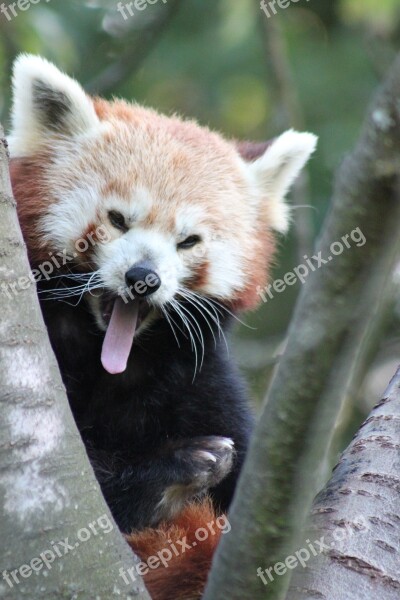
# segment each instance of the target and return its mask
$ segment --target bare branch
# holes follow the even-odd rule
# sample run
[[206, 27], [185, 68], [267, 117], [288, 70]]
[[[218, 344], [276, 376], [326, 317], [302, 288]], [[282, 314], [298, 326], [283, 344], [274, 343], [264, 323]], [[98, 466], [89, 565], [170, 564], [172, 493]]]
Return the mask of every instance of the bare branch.
[[98, 75], [84, 86], [88, 92], [94, 94], [105, 94], [113, 91], [139, 68], [141, 64], [154, 47], [156, 43], [165, 31], [179, 10], [182, 0], [170, 0], [163, 6], [163, 10], [159, 12], [158, 18], [136, 36], [135, 42], [126, 40], [127, 50], [121, 54], [116, 61], [107, 67]]
[[361, 600], [365, 598], [383, 598], [387, 600], [398, 600], [400, 593], [399, 551], [400, 528], [399, 503], [400, 479], [398, 465], [400, 442], [400, 368], [379, 402], [342, 456], [328, 484], [315, 500], [312, 513], [312, 525], [308, 534], [312, 540], [324, 538], [326, 548], [308, 563], [307, 568], [295, 570], [289, 597], [297, 600], [312, 598], [331, 600]]
[[149, 599], [139, 575], [135, 583], [126, 584], [119, 572], [120, 568], [128, 569], [134, 566], [134, 556], [115, 525], [99, 488], [71, 413], [56, 361], [49, 342], [33, 283], [29, 279], [30, 269], [19, 225], [9, 178], [5, 141], [0, 127], [0, 308], [1, 316], [0, 339], [0, 475], [1, 535], [3, 542], [0, 547], [0, 596], [9, 599], [33, 598], [37, 600], [79, 597], [91, 598]]
[[[303, 287], [289, 332], [286, 351], [280, 363], [269, 393], [267, 402], [253, 439], [231, 512], [232, 533], [220, 545], [205, 595], [206, 600], [225, 596], [234, 600], [248, 596], [255, 600], [266, 597], [266, 588], [256, 573], [257, 567], [267, 568], [284, 559], [295, 548], [307, 513], [316, 492], [321, 489], [324, 463], [336, 420], [351, 383], [354, 371], [368, 348], [368, 325], [373, 317], [380, 318], [386, 305], [382, 295], [390, 282], [394, 266], [400, 252], [398, 174], [400, 170], [400, 119], [398, 99], [400, 95], [400, 58], [376, 97], [355, 150], [347, 157], [338, 173], [331, 210], [317, 244], [316, 254], [329, 261], [310, 275]], [[331, 244], [345, 239], [353, 231], [361, 232], [367, 241], [362, 247], [353, 246], [334, 256]], [[287, 576], [277, 577], [268, 586], [268, 598], [283, 598], [288, 584]]]

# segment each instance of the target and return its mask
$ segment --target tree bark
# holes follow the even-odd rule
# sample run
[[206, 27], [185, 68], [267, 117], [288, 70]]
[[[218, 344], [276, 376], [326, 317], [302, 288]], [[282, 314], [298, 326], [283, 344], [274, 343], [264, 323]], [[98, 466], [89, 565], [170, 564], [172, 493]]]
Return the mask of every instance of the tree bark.
[[332, 255], [331, 244], [357, 228], [362, 231], [367, 241], [365, 245], [348, 249], [311, 274], [303, 286], [288, 336], [286, 351], [279, 365], [249, 451], [230, 515], [232, 531], [220, 544], [204, 598], [210, 600], [221, 597], [233, 599], [284, 598], [289, 581], [289, 571], [265, 586], [256, 572], [257, 567], [267, 568], [284, 559], [296, 546], [313, 498], [323, 483], [323, 468], [334, 426], [356, 371], [368, 349], [370, 328], [382, 315], [385, 304], [383, 293], [390, 280], [400, 251], [398, 175], [400, 166], [400, 120], [398, 99], [400, 95], [400, 58], [373, 103], [356, 148], [344, 162], [338, 173], [331, 210], [315, 249], [325, 260]]
[[20, 230], [9, 178], [6, 144], [0, 128], [0, 313], [0, 397], [1, 409], [0, 432], [0, 494], [2, 507], [0, 525], [0, 597], [9, 600], [41, 600], [73, 598], [86, 600], [100, 598], [149, 599], [139, 575], [127, 585], [120, 574], [120, 568], [128, 569], [134, 566], [134, 556], [116, 526], [102, 496], [71, 413], [56, 361], [49, 342], [34, 286], [28, 277], [30, 271], [25, 247]]
[[400, 488], [399, 465], [400, 433], [400, 368], [379, 402], [342, 456], [329, 482], [315, 500], [312, 512], [312, 525], [308, 533], [310, 540], [320, 539], [323, 535], [325, 546], [324, 551], [311, 559], [306, 568], [297, 568], [292, 579], [289, 596], [291, 600], [301, 600], [315, 598], [322, 600], [359, 600], [379, 598], [386, 600], [397, 600], [400, 596], [399, 544], [400, 536]]

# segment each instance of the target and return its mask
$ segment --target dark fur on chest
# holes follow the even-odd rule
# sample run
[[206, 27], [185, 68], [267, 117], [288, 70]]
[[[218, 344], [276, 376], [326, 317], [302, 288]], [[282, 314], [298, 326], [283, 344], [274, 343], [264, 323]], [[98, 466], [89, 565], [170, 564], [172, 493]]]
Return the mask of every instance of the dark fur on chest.
[[[204, 361], [195, 376], [195, 357], [189, 338], [176, 328], [175, 337], [166, 319], [159, 319], [134, 342], [126, 371], [119, 375], [109, 375], [101, 366], [100, 355], [104, 334], [100, 332], [84, 302], [75, 307], [59, 302], [42, 300], [41, 305], [53, 348], [56, 354], [73, 413], [105, 496], [119, 526], [125, 531], [157, 523], [169, 511], [159, 510], [165, 491], [175, 485], [190, 487], [192, 478], [199, 480], [202, 470], [214, 468], [213, 464], [199, 465], [199, 449], [214, 452], [218, 462], [227, 461], [215, 439], [220, 437], [233, 439], [235, 446], [232, 469], [228, 475], [210, 489], [216, 505], [223, 510], [227, 510], [244, 456], [252, 421], [242, 380], [230, 361], [224, 341], [200, 315], [196, 315], [204, 341]], [[221, 322], [224, 330], [230, 329], [226, 318]], [[198, 342], [197, 349], [200, 364], [202, 351]], [[195, 489], [194, 497], [207, 490]], [[214, 481], [209, 474], [207, 482]]]

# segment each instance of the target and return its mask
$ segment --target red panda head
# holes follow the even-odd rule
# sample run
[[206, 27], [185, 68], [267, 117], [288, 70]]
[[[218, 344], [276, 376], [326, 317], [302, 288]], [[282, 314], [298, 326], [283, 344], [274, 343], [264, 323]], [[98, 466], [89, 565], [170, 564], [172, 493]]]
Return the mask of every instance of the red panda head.
[[[157, 278], [156, 288], [148, 297], [149, 304], [156, 308], [166, 306], [181, 294], [193, 293], [241, 310], [254, 307], [258, 302], [257, 286], [264, 286], [273, 253], [275, 232], [286, 232], [289, 221], [289, 210], [284, 200], [290, 186], [314, 150], [317, 139], [311, 134], [288, 131], [273, 141], [261, 156], [252, 162], [245, 161], [234, 143], [191, 121], [161, 115], [154, 111], [118, 100], [111, 102], [88, 97], [79, 84], [39, 57], [23, 55], [14, 63], [12, 129], [9, 139], [12, 179], [22, 227], [32, 264], [48, 260], [49, 254], [63, 252], [72, 257], [75, 269], [93, 273], [93, 286], [115, 295], [129, 294], [126, 274], [137, 265], [146, 265]], [[89, 296], [90, 305], [100, 328], [107, 329], [100, 297]], [[78, 243], [90, 239], [90, 244]]]

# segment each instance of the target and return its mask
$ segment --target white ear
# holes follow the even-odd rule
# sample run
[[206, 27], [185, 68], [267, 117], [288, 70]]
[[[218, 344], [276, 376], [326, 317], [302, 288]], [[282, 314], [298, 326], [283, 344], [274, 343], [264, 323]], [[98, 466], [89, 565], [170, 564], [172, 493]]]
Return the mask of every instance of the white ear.
[[266, 199], [272, 227], [279, 232], [285, 233], [288, 229], [290, 217], [290, 208], [285, 202], [285, 197], [294, 181], [316, 148], [317, 137], [310, 133], [300, 133], [293, 130], [288, 130], [276, 139], [259, 159], [249, 165], [251, 172]]
[[99, 121], [92, 102], [78, 83], [63, 73], [48, 61], [37, 56], [22, 54], [15, 60], [13, 72], [13, 92], [12, 129], [9, 141], [11, 156], [29, 155], [33, 153], [47, 140], [55, 134], [70, 136], [84, 132], [97, 125]]

